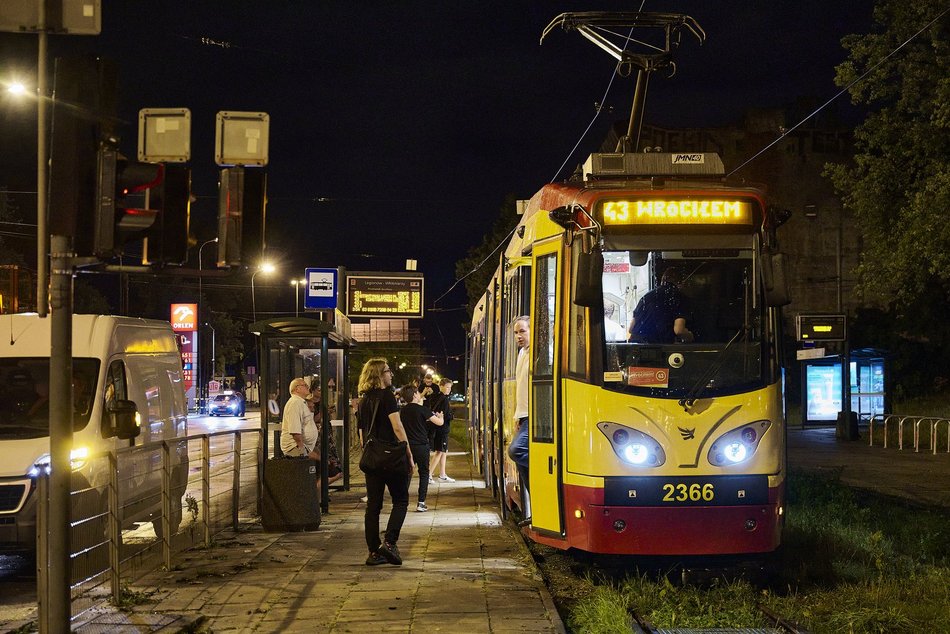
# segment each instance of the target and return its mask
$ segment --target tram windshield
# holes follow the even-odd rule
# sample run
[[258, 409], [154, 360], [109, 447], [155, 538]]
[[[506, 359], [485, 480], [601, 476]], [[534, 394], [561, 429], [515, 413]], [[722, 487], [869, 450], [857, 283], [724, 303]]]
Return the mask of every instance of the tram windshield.
[[692, 398], [737, 392], [761, 383], [763, 375], [763, 326], [766, 322], [762, 299], [758, 297], [752, 245], [747, 243], [746, 248], [638, 249], [605, 251], [602, 281], [604, 313], [605, 370], [604, 379], [606, 387], [635, 393], [659, 396]]

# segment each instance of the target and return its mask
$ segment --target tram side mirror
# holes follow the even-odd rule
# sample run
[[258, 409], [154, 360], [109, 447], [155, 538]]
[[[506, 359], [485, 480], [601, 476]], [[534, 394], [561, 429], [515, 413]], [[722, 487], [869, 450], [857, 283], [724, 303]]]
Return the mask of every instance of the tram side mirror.
[[103, 436], [108, 438], [113, 436], [124, 440], [132, 439], [138, 436], [141, 430], [138, 421], [137, 407], [134, 401], [128, 400], [113, 400], [107, 404], [105, 413], [106, 419]]
[[779, 307], [787, 305], [791, 302], [784, 254], [779, 252], [763, 252], [761, 268], [766, 304], [771, 307]]
[[596, 307], [602, 301], [601, 290], [601, 279], [604, 263], [603, 253], [597, 248], [593, 248], [590, 253], [581, 252], [578, 257], [576, 273], [574, 279], [573, 300], [576, 305], [587, 307]]

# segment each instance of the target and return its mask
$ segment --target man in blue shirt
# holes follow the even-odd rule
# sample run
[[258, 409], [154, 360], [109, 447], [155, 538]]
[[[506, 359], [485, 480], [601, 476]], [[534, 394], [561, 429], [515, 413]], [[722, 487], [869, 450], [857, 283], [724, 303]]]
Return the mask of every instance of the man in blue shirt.
[[686, 298], [682, 294], [679, 288], [682, 284], [682, 274], [677, 268], [667, 268], [662, 275], [660, 285], [643, 296], [634, 311], [630, 327], [630, 341], [637, 343], [665, 344], [677, 341], [690, 342], [695, 338], [687, 325], [691, 316]]

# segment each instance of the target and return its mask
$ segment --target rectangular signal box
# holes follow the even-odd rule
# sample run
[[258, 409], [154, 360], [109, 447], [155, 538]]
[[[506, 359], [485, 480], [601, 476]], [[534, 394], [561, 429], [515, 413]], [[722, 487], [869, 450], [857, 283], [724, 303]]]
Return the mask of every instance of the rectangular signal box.
[[797, 341], [820, 341], [824, 342], [845, 341], [847, 337], [847, 320], [845, 314], [798, 314], [796, 318]]

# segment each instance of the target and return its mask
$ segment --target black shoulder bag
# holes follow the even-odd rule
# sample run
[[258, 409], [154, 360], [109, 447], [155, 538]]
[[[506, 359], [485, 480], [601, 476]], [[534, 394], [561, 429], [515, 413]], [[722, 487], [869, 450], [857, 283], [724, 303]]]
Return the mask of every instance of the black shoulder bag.
[[376, 438], [373, 434], [375, 420], [379, 405], [379, 399], [374, 399], [371, 421], [359, 465], [360, 470], [366, 473], [381, 474], [396, 473], [403, 474], [408, 473], [407, 448], [407, 443], [403, 441], [394, 443]]

